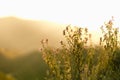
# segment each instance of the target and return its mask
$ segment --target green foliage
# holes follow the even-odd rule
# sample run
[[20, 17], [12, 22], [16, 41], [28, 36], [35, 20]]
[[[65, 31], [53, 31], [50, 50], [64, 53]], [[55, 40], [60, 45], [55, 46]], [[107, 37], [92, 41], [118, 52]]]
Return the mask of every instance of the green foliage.
[[[44, 80], [45, 75], [46, 77], [46, 72], [45, 72], [48, 68], [48, 67], [45, 63], [42, 58], [42, 56], [38, 50], [36, 51], [37, 50], [27, 53], [25, 54], [27, 55], [16, 57], [18, 58], [10, 59], [7, 58], [1, 54], [0, 55], [0, 71], [3, 72], [8, 75], [9, 74], [10, 74], [15, 77], [16, 80]], [[4, 80], [2, 79], [0, 79], [0, 80]]]
[[7, 75], [1, 72], [0, 73], [0, 80], [17, 80], [11, 75]]
[[[120, 65], [119, 65], [120, 63], [118, 59], [120, 59], [120, 52], [118, 52], [120, 49], [118, 38], [119, 34], [118, 33], [119, 31], [117, 27], [116, 29], [113, 25], [113, 21], [111, 20], [106, 24], [105, 25], [106, 31], [102, 28], [104, 27], [101, 27], [103, 34], [104, 37], [102, 38], [101, 36], [100, 41], [100, 46], [101, 44], [104, 48], [104, 54], [101, 54], [101, 57], [105, 56], [104, 57], [103, 62], [105, 66], [100, 70], [99, 71], [99, 75], [103, 76], [105, 77], [101, 77], [101, 79], [106, 80], [120, 80], [120, 78], [117, 76], [120, 76]], [[102, 60], [103, 59], [100, 59], [100, 63]]]
[[103, 26], [101, 28], [103, 35], [104, 36], [100, 37], [100, 45], [94, 47], [91, 42], [91, 33], [90, 35], [87, 28], [82, 28], [67, 26], [65, 30], [63, 30], [63, 35], [65, 36], [67, 43], [68, 44], [63, 43], [63, 41], [60, 42], [62, 47], [63, 48], [56, 49], [52, 48], [45, 44], [49, 43], [48, 42], [48, 39], [44, 41], [43, 39], [41, 42], [43, 46], [42, 51], [42, 53], [44, 61], [48, 64], [49, 68], [48, 72], [47, 70], [47, 74], [48, 76], [44, 79], [49, 80], [120, 80], [120, 58], [120, 50], [119, 41], [118, 36], [119, 38], [118, 28], [115, 28], [113, 25], [113, 21], [111, 20]]

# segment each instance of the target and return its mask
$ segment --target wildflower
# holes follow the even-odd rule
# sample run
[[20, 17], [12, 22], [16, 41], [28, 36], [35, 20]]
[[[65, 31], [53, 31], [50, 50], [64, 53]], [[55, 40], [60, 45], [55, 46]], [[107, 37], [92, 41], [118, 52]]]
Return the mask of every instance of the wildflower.
[[48, 44], [48, 39], [46, 39], [46, 43]]
[[65, 30], [63, 30], [63, 35], [65, 35]]
[[112, 25], [113, 23], [111, 19], [108, 23], [108, 24]]
[[100, 37], [100, 46], [102, 42], [102, 37]]
[[87, 36], [86, 38], [85, 36], [85, 42], [89, 41], [88, 40]]
[[42, 48], [38, 48], [39, 51], [43, 51], [43, 49]]
[[63, 41], [60, 41], [61, 45], [63, 45]]
[[73, 36], [69, 35], [70, 38], [73, 38], [71, 37]]
[[118, 28], [116, 28], [114, 32], [115, 34], [116, 36], [118, 32]]
[[88, 29], [86, 27], [85, 30], [86, 34], [88, 31]]
[[71, 31], [72, 32], [73, 32], [72, 28]]
[[82, 28], [79, 28], [79, 33], [83, 32], [82, 31]]
[[68, 25], [66, 28], [67, 32], [68, 30]]
[[107, 47], [105, 44], [104, 46], [105, 50]]

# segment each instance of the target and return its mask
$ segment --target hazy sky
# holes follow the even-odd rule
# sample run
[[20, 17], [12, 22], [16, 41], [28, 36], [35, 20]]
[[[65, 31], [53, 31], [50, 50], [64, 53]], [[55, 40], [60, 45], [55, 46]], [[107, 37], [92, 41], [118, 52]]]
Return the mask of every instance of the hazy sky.
[[59, 23], [72, 24], [83, 26], [87, 26], [92, 29], [95, 29], [102, 25], [104, 22], [105, 21], [111, 19], [112, 16], [114, 16], [116, 22], [119, 23], [120, 23], [120, 13], [119, 9], [120, 7], [119, 0], [0, 0], [0, 17], [7, 16], [15, 16], [23, 18], [33, 19], [42, 20], [54, 21]]

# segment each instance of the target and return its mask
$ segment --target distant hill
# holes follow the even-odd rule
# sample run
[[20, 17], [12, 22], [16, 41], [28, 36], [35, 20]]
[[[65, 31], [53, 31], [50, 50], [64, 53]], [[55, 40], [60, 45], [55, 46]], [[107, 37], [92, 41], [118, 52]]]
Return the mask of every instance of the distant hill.
[[21, 19], [14, 17], [7, 17], [3, 18], [0, 18], [0, 48], [4, 48], [17, 51], [24, 53], [32, 51], [38, 49], [40, 46], [40, 42], [43, 38], [44, 39], [48, 38], [49, 40], [50, 45], [54, 46], [58, 46], [60, 40], [63, 40], [61, 39], [62, 37], [62, 31], [64, 27], [65, 26], [56, 23], [45, 21], [39, 21], [27, 20]]
[[22, 56], [18, 58], [13, 59], [9, 59], [4, 56], [0, 54], [0, 72], [4, 72], [5, 74], [9, 74], [13, 76], [18, 80], [44, 80], [44, 79], [46, 76], [46, 71], [48, 68], [46, 64], [43, 60], [41, 55], [40, 52], [36, 51], [32, 51], [34, 52], [28, 53], [28, 55]]

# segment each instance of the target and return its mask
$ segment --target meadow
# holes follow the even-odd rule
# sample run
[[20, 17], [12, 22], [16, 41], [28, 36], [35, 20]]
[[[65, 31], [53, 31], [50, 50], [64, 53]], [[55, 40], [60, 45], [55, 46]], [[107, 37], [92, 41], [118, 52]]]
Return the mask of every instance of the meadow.
[[77, 27], [72, 26], [70, 25], [66, 26], [65, 30], [63, 30], [63, 36], [64, 36], [66, 40], [60, 41], [61, 46], [59, 48], [51, 47], [49, 44], [49, 39], [50, 38], [41, 40], [41, 42], [42, 48], [38, 51], [34, 51], [29, 53], [29, 55], [23, 56], [13, 59], [9, 59], [4, 56], [5, 55], [0, 54], [0, 80], [120, 80], [120, 42], [119, 38], [120, 34], [119, 33], [119, 29], [114, 26], [112, 20], [110, 20], [102, 26], [101, 27], [102, 36], [99, 38], [99, 42], [98, 45], [94, 45], [92, 41], [92, 35], [87, 28]]

